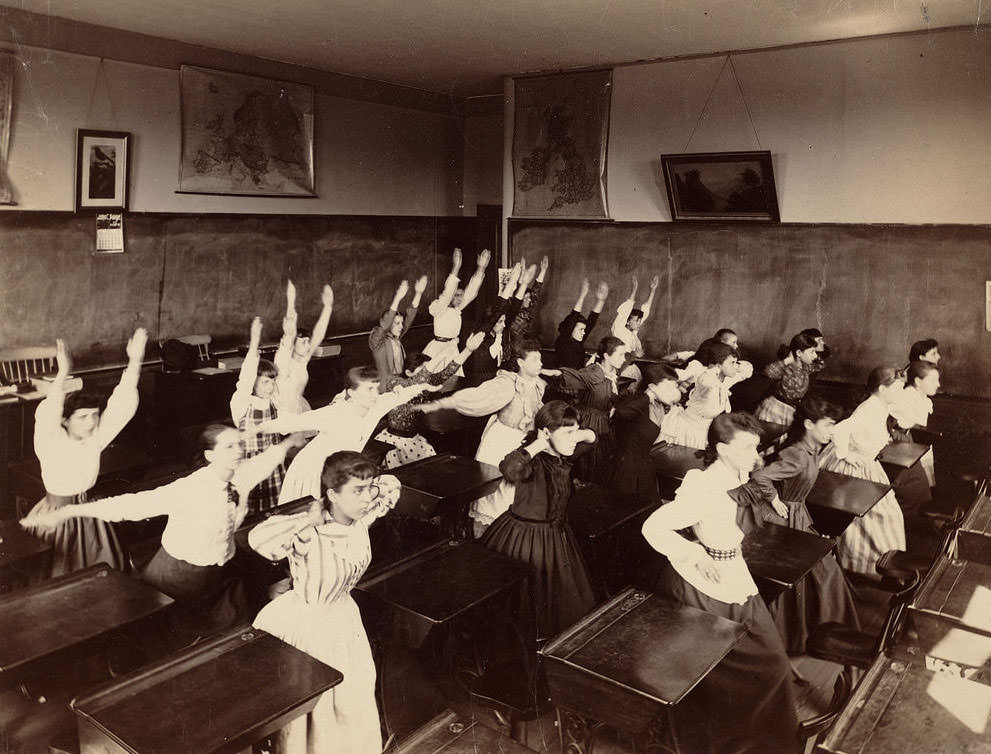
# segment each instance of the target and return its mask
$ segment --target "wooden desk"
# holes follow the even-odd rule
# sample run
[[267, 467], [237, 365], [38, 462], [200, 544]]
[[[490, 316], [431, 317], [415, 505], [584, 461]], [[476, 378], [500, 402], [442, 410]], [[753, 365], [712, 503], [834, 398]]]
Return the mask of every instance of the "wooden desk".
[[533, 750], [523, 746], [507, 735], [484, 725], [471, 718], [462, 717], [450, 710], [446, 710], [426, 726], [399, 744], [398, 748], [389, 750], [394, 754], [479, 754], [487, 753], [512, 754], [533, 754]]
[[112, 634], [156, 614], [174, 601], [154, 589], [105, 565], [97, 565], [0, 597], [0, 686], [45, 677], [70, 655], [103, 647]]
[[789, 425], [776, 423], [762, 420], [757, 420], [761, 430], [759, 447], [763, 453], [773, 451], [779, 442], [785, 437], [790, 427]]
[[591, 751], [598, 722], [613, 726], [641, 738], [648, 738], [658, 730], [655, 721], [664, 716], [732, 649], [746, 631], [741, 624], [629, 588], [601, 606], [540, 650], [551, 698], [558, 710], [562, 750]]
[[422, 520], [440, 516], [448, 532], [455, 536], [466, 537], [469, 530], [468, 509], [470, 503], [496, 490], [502, 478], [499, 468], [466, 457], [448, 454], [440, 454], [395, 468], [390, 471], [402, 482], [402, 493], [394, 511], [406, 516]]
[[958, 558], [991, 565], [991, 499], [987, 494], [982, 494], [974, 501], [959, 527], [956, 541]]
[[881, 655], [867, 672], [834, 724], [815, 751], [827, 754], [905, 754], [909, 752], [967, 752], [971, 754], [989, 754], [991, 747], [990, 722], [991, 688], [983, 684], [909, 664]]
[[0, 521], [0, 594], [41, 580], [48, 575], [53, 546], [33, 536], [23, 529], [17, 521]]
[[818, 532], [829, 536], [836, 537], [841, 536], [854, 518], [863, 516], [891, 490], [890, 485], [885, 485], [854, 477], [821, 469], [815, 484], [805, 500]]
[[650, 456], [654, 462], [656, 472], [659, 477], [679, 481], [683, 480], [688, 470], [704, 468], [704, 451], [684, 446], [660, 442], [651, 447]]
[[174, 655], [158, 663], [104, 685], [74, 700], [71, 705], [78, 718], [81, 754], [149, 754], [181, 751], [185, 754], [234, 754], [262, 739], [313, 708], [320, 694], [342, 682], [341, 673], [262, 631], [244, 627]]
[[833, 540], [778, 524], [768, 523], [762, 527], [756, 528], [745, 537], [742, 543], [743, 556], [751, 573], [766, 599], [775, 597], [781, 590], [791, 588], [805, 577], [813, 567], [836, 546]]
[[915, 465], [930, 448], [930, 446], [912, 442], [891, 442], [879, 454], [878, 459], [886, 469], [890, 469], [889, 476], [898, 474], [901, 470], [910, 468]]
[[908, 654], [931, 657], [969, 667], [991, 667], [991, 566], [969, 561], [941, 557], [926, 576], [909, 606], [918, 637], [913, 643], [917, 650]]
[[396, 638], [410, 647], [419, 648], [433, 628], [446, 624], [465, 613], [522, 584], [531, 571], [528, 565], [472, 542], [449, 542], [445, 541], [394, 565], [385, 571], [361, 580], [355, 590], [385, 606], [392, 615]]
[[642, 523], [658, 507], [658, 503], [645, 503], [597, 485], [585, 485], [576, 488], [568, 505], [567, 518], [587, 560], [593, 580], [603, 594], [611, 594], [630, 584], [647, 589], [653, 588], [664, 560], [647, 543], [641, 532]]

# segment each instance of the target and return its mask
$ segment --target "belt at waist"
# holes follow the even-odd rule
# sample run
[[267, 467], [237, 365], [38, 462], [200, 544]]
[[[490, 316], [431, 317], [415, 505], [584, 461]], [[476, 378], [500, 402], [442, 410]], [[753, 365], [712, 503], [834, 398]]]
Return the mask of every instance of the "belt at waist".
[[49, 492], [46, 493], [46, 497], [49, 502], [54, 505], [61, 506], [87, 502], [87, 496], [85, 491], [75, 495], [61, 495]]
[[539, 524], [554, 524], [559, 523], [560, 519], [534, 519], [521, 516], [509, 510], [509, 515], [514, 519], [521, 522]]
[[439, 342], [449, 342], [457, 339], [454, 337], [443, 337], [434, 335], [433, 340]]
[[713, 560], [722, 561], [734, 560], [740, 553], [739, 548], [736, 548], [728, 550], [722, 550], [709, 547], [703, 544], [703, 547], [707, 553]]

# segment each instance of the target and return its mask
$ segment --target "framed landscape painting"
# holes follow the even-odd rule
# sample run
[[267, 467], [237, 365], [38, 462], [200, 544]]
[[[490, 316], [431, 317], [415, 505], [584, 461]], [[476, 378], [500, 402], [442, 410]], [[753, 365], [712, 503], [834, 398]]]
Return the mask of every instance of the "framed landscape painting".
[[770, 151], [751, 151], [662, 155], [661, 161], [672, 217], [676, 221], [738, 221], [779, 222], [779, 215]]
[[182, 141], [179, 178], [179, 193], [190, 193], [298, 197], [315, 197], [313, 156], [314, 100], [313, 88], [305, 85], [184, 65], [180, 74], [182, 122]]

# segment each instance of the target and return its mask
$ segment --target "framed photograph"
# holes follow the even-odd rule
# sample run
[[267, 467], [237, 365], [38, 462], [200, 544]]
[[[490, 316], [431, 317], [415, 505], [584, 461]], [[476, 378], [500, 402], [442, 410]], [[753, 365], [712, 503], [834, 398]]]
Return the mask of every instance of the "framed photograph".
[[130, 149], [131, 134], [126, 132], [102, 131], [77, 129], [76, 203], [76, 210], [127, 210], [128, 200]]
[[226, 194], [265, 197], [314, 197], [314, 90], [307, 85], [184, 65], [180, 69], [182, 136], [178, 193]]
[[662, 155], [661, 162], [673, 221], [734, 221], [779, 222], [779, 213], [772, 167], [771, 153], [767, 151], [750, 151]]

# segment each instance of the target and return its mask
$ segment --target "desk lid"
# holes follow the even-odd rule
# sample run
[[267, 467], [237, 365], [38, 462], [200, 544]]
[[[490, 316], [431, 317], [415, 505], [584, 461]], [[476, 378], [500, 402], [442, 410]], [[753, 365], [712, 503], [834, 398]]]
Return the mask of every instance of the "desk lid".
[[71, 706], [78, 716], [90, 722], [129, 751], [145, 754], [165, 754], [181, 750], [185, 754], [212, 754], [219, 751], [235, 751], [253, 742], [253, 731], [263, 730], [272, 722], [342, 681], [341, 673], [263, 631], [244, 626], [103, 685], [72, 701]]
[[813, 487], [806, 499], [805, 503], [858, 516], [862, 516], [867, 512], [890, 491], [891, 486], [825, 470], [821, 470]]
[[971, 754], [991, 754], [991, 736], [988, 732], [991, 721], [991, 687], [947, 673], [939, 673], [917, 665], [900, 662], [881, 655], [865, 676], [817, 751], [833, 754], [904, 754], [908, 752], [967, 752]]
[[521, 582], [529, 573], [529, 565], [472, 542], [444, 541], [400, 562], [371, 578], [359, 582], [356, 589], [420, 619], [435, 624], [442, 623], [483, 602], [505, 589]]
[[440, 454], [403, 465], [391, 470], [404, 486], [441, 498], [461, 494], [502, 478], [498, 467], [469, 458], [448, 454]]
[[791, 587], [799, 581], [824, 557], [836, 546], [834, 540], [778, 524], [768, 523], [752, 530], [742, 541], [742, 554], [753, 577], [768, 580], [786, 587]]
[[557, 637], [539, 652], [547, 662], [561, 663], [577, 673], [632, 691], [641, 696], [664, 705], [676, 704], [726, 655], [746, 632], [741, 624], [631, 588], [624, 591]]
[[991, 537], [991, 498], [986, 494], [980, 494], [974, 502], [961, 523], [959, 528], [963, 531], [966, 531]]
[[680, 445], [661, 442], [655, 444], [650, 451], [650, 456], [654, 463], [656, 473], [662, 476], [682, 480], [689, 469], [702, 469], [704, 465], [704, 451]]
[[172, 599], [143, 583], [107, 566], [100, 564], [24, 589], [0, 597], [0, 673], [23, 667], [32, 662], [124, 627], [161, 610], [172, 603]]
[[878, 457], [881, 463], [906, 468], [910, 468], [929, 450], [930, 446], [918, 443], [908, 442], [891, 442], [881, 452]]
[[971, 561], [950, 559], [943, 557], [935, 566], [919, 589], [910, 605], [912, 609], [938, 617], [947, 622], [986, 636], [991, 636], [991, 566]]

